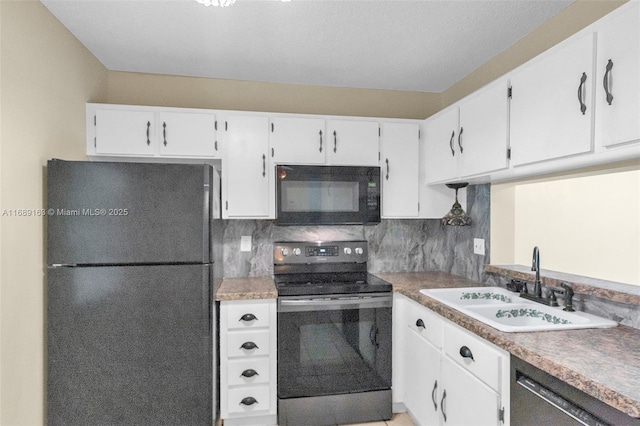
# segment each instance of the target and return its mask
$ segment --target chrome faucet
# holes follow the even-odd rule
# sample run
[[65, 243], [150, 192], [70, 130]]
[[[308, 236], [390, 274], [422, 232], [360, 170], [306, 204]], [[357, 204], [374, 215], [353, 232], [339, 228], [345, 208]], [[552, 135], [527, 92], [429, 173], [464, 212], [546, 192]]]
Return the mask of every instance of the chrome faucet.
[[539, 249], [536, 245], [533, 250], [532, 266], [530, 270], [535, 271], [534, 296], [538, 297], [542, 297], [542, 291], [540, 279], [540, 262]]

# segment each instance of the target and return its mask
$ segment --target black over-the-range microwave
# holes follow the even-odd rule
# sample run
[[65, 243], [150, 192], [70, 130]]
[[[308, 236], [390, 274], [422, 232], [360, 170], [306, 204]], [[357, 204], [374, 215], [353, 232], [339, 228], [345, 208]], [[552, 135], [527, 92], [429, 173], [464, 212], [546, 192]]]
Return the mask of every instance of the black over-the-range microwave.
[[373, 224], [380, 222], [380, 167], [289, 165], [278, 165], [276, 169], [276, 202], [277, 210], [276, 225], [320, 225]]

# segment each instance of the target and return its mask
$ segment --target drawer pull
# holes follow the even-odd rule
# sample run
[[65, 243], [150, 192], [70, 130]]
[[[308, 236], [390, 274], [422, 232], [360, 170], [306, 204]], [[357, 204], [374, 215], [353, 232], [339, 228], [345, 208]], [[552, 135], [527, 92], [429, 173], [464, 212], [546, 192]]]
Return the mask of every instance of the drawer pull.
[[422, 319], [418, 319], [416, 322], [416, 327], [420, 327], [426, 329], [426, 327], [424, 321]]
[[475, 362], [472, 352], [467, 346], [462, 346], [459, 351], [460, 355], [464, 358], [469, 358], [473, 361]]
[[249, 350], [258, 349], [258, 347], [254, 342], [248, 341], [250, 342], [246, 342], [241, 345], [240, 349]]
[[242, 377], [249, 378], [259, 375], [255, 370], [251, 369], [246, 369], [248, 370], [244, 370], [241, 374]]
[[444, 421], [445, 422], [447, 421], [447, 417], [444, 405], [446, 399], [447, 393], [446, 395], [446, 390], [444, 390], [442, 398], [440, 404], [440, 406]]
[[257, 318], [254, 314], [248, 313], [246, 314], [244, 314], [239, 320], [239, 321], [248, 322], [252, 321], [257, 320]]
[[251, 406], [249, 405], [257, 404], [258, 402], [255, 398], [251, 397], [246, 397], [241, 400], [240, 405]]

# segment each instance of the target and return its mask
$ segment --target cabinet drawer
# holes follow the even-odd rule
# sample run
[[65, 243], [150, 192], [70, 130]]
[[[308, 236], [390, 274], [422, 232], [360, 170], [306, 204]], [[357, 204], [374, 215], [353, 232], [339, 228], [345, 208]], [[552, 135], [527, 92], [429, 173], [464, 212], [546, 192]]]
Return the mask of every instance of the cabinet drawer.
[[265, 383], [269, 383], [270, 375], [269, 358], [265, 357], [259, 358], [252, 357], [251, 359], [240, 359], [230, 360], [227, 365], [228, 385], [248, 385]]
[[254, 302], [248, 303], [234, 302], [226, 305], [227, 326], [228, 330], [257, 328], [264, 327], [269, 327], [270, 323], [270, 314], [269, 303], [265, 302], [265, 303]]
[[444, 323], [444, 352], [448, 357], [481, 380], [493, 389], [500, 392], [500, 382], [502, 374], [508, 374], [508, 371], [502, 371], [502, 367], [504, 360], [507, 355], [492, 346], [487, 342], [453, 325]]
[[438, 316], [416, 302], [410, 300], [406, 305], [406, 311], [404, 315], [405, 320], [408, 327], [413, 330], [419, 335], [427, 340], [438, 348], [442, 348], [442, 334], [443, 320]]
[[270, 354], [270, 349], [269, 345], [270, 341], [270, 330], [240, 330], [235, 332], [228, 332], [227, 345], [227, 355], [230, 357], [242, 357], [266, 355]]
[[[255, 412], [263, 413], [271, 408], [270, 405], [270, 389], [268, 385], [259, 385], [257, 386], [243, 386], [231, 389], [228, 390], [227, 408], [229, 414], [239, 414], [237, 413], [249, 414]], [[250, 398], [256, 401], [251, 404], [247, 404], [251, 402]]]

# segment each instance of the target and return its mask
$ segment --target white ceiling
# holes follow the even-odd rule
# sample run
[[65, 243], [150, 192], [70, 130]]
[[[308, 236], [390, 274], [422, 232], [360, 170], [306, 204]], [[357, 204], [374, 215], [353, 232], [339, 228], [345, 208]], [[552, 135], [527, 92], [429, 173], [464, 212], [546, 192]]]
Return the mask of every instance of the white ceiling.
[[393, 0], [294, 0], [284, 3], [274, 0], [239, 0], [229, 8], [206, 7], [193, 0], [41, 0], [44, 5], [110, 70], [270, 82], [425, 92], [442, 92], [569, 5], [574, 0], [419, 0], [415, 1]]

